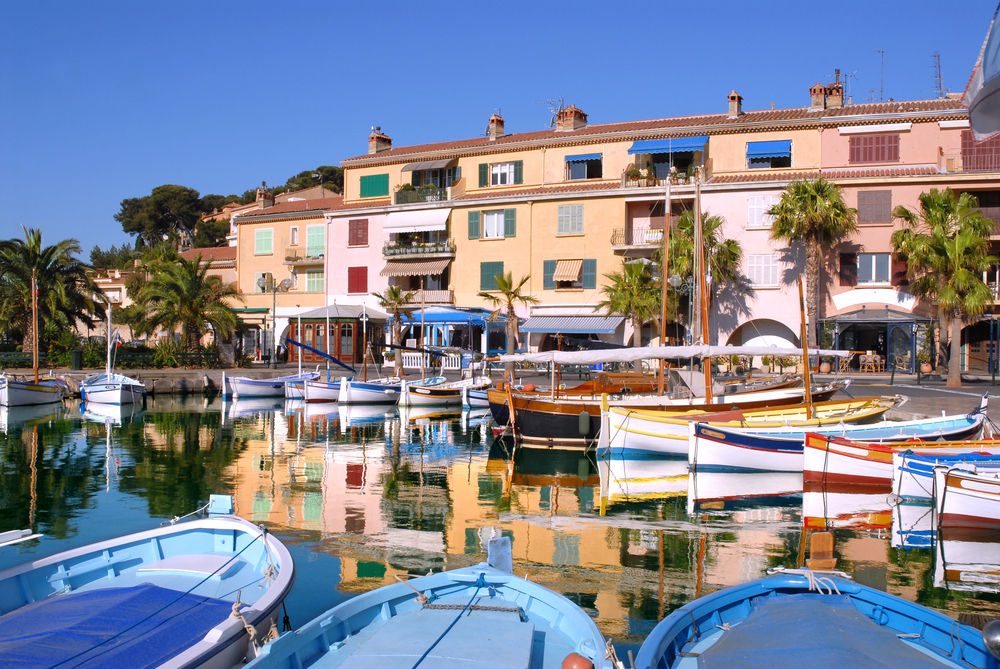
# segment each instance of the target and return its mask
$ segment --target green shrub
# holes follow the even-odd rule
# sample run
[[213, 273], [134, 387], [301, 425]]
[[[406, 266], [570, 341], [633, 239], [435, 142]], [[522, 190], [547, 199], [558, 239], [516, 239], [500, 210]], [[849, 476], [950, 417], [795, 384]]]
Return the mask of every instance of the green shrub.
[[178, 357], [182, 350], [180, 344], [176, 342], [172, 337], [159, 342], [155, 348], [153, 358], [154, 364], [158, 367], [179, 367]]
[[71, 351], [80, 347], [80, 338], [72, 330], [62, 330], [57, 336], [50, 341], [46, 357], [46, 366], [53, 367], [70, 366]]

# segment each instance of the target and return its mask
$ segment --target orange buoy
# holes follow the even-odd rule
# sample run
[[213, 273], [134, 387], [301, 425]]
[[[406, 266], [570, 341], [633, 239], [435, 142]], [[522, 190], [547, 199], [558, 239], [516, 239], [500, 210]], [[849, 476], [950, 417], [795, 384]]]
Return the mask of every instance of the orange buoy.
[[535, 390], [535, 388], [534, 384], [529, 383], [525, 385], [524, 385], [522, 390], [526, 392], [531, 392]]
[[594, 664], [588, 659], [574, 652], [566, 656], [561, 665], [562, 669], [594, 669]]

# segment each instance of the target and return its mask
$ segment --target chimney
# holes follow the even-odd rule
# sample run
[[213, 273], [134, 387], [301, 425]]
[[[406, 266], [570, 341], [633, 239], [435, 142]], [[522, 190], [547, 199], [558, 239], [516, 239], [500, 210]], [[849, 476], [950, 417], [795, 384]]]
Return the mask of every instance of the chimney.
[[391, 138], [381, 132], [381, 127], [373, 127], [369, 138], [369, 148], [368, 153], [371, 155], [384, 151], [392, 149]]
[[587, 126], [587, 114], [573, 105], [560, 110], [557, 115], [556, 122], [556, 131], [573, 131]]
[[826, 96], [827, 94], [827, 108], [841, 108], [843, 105], [843, 85], [840, 80], [840, 70], [839, 68], [835, 70], [835, 82], [827, 87]]
[[494, 113], [489, 119], [488, 132], [489, 139], [492, 141], [504, 136], [504, 119], [498, 114]]
[[741, 105], [742, 101], [742, 97], [734, 90], [728, 95], [729, 107], [728, 118], [733, 119], [739, 117], [742, 113]]
[[818, 82], [810, 88], [811, 104], [810, 109], [811, 111], [822, 110], [826, 108], [826, 87]]
[[262, 181], [262, 186], [256, 190], [256, 202], [261, 204], [261, 208], [268, 208], [273, 206], [275, 201], [273, 192], [269, 191], [266, 186], [266, 182]]

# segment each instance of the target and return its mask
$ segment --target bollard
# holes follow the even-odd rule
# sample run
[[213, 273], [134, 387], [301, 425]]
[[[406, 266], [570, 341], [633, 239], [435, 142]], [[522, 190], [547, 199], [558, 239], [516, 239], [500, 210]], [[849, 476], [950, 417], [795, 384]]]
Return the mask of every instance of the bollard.
[[890, 362], [891, 368], [890, 383], [891, 387], [894, 383], [894, 377], [896, 369], [896, 364], [893, 360], [893, 362]]

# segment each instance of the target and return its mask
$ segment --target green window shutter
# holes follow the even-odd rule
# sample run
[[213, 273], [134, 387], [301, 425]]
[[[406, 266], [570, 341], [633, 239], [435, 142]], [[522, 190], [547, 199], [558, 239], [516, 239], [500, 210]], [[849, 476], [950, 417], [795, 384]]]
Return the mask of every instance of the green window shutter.
[[514, 184], [523, 184], [523, 161], [514, 161]]
[[389, 192], [388, 174], [374, 175], [362, 176], [360, 179], [360, 198], [387, 196]]
[[492, 283], [492, 289], [496, 290], [497, 288], [495, 276], [504, 274], [504, 262], [500, 261], [501, 262], [494, 262], [493, 272], [491, 277]]
[[596, 259], [584, 259], [582, 263], [582, 284], [584, 289], [595, 289], [596, 287], [597, 264]]
[[255, 255], [273, 255], [273, 232], [270, 228], [263, 230], [257, 230], [255, 233]]
[[489, 185], [489, 167], [488, 163], [480, 163], [479, 166], [479, 187], [485, 187]]
[[486, 291], [496, 290], [496, 282], [495, 278], [497, 274], [503, 274], [504, 263], [502, 262], [481, 262], [481, 290]]
[[504, 237], [516, 237], [516, 209], [510, 208], [504, 210]]
[[480, 211], [468, 211], [468, 239], [480, 239]]
[[307, 237], [307, 249], [306, 253], [308, 258], [318, 258], [325, 253], [325, 225], [315, 225], [306, 227]]
[[554, 280], [554, 275], [558, 260], [545, 260], [543, 263], [543, 290], [554, 290], [556, 287], [556, 283]]

